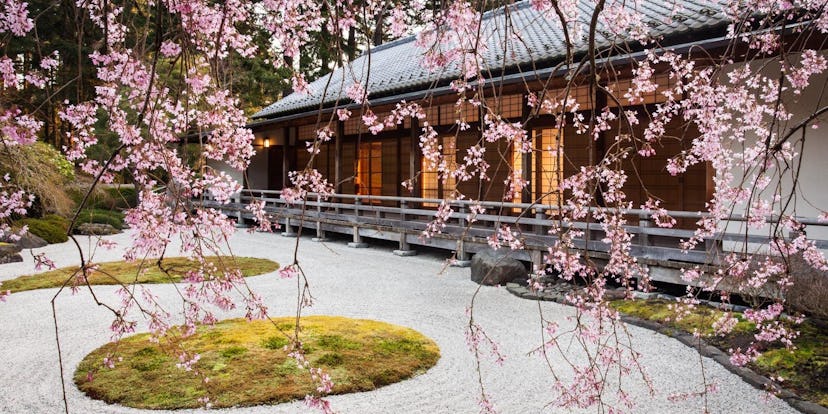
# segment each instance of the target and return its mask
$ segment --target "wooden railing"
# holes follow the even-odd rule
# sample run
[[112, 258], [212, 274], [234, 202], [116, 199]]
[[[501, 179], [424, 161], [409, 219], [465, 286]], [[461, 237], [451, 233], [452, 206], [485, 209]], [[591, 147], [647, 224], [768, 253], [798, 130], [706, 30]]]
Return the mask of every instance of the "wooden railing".
[[[523, 259], [539, 262], [541, 255], [557, 238], [548, 233], [559, 208], [553, 206], [533, 204], [483, 201], [454, 200], [449, 202], [453, 210], [441, 234], [430, 239], [420, 237], [428, 223], [434, 220], [437, 212], [434, 207], [444, 200], [406, 197], [335, 194], [322, 201], [317, 194], [309, 194], [304, 205], [289, 205], [281, 197], [281, 191], [246, 189], [231, 203], [222, 205], [212, 202], [206, 203], [238, 217], [239, 221], [251, 218], [243, 208], [252, 200], [265, 201], [265, 210], [280, 219], [290, 235], [294, 226], [316, 231], [316, 237], [324, 238], [326, 231], [353, 234], [355, 243], [362, 243], [362, 237], [374, 237], [400, 241], [400, 250], [407, 250], [409, 244], [433, 245], [456, 250], [460, 259], [482, 247], [495, 228], [505, 225], [518, 232], [527, 247]], [[656, 227], [651, 221], [651, 212], [638, 209], [621, 210], [631, 223], [623, 227], [634, 236], [632, 254], [641, 259], [661, 263], [671, 261], [705, 264], [714, 264], [725, 243], [768, 243], [768, 236], [731, 232], [720, 232], [708, 238], [694, 250], [686, 251], [680, 248], [680, 241], [690, 239], [694, 234], [694, 230]], [[584, 231], [586, 237], [575, 241], [577, 247], [593, 252], [599, 257], [607, 252], [608, 244], [601, 242], [604, 234], [600, 223], [578, 222], [567, 225]], [[699, 212], [667, 211], [672, 218], [697, 220], [707, 215]], [[485, 213], [474, 215], [474, 223], [469, 222], [469, 210], [474, 204], [485, 208]], [[798, 221], [807, 226], [828, 226], [814, 218], [803, 218]], [[728, 218], [730, 222], [746, 222], [746, 216], [733, 215]], [[828, 240], [815, 240], [819, 248], [828, 249]], [[768, 218], [770, 224], [774, 218]]]

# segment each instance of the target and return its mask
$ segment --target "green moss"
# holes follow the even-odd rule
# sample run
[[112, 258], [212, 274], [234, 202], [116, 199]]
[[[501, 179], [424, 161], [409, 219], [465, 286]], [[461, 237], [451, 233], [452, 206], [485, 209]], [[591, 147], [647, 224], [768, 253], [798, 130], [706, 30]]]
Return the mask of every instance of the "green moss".
[[[623, 313], [647, 320], [657, 321], [667, 326], [689, 332], [698, 332], [703, 336], [709, 337], [714, 335], [712, 324], [724, 315], [724, 311], [705, 306], [698, 306], [688, 315], [676, 320], [677, 312], [669, 307], [679, 303], [669, 302], [662, 300], [617, 300], [610, 303], [612, 307]], [[750, 333], [755, 329], [755, 325], [747, 321], [738, 313], [733, 314], [738, 321], [733, 331], [734, 334]]]
[[[168, 342], [151, 343], [147, 334], [136, 335], [97, 349], [82, 359], [74, 375], [76, 385], [90, 397], [137, 408], [164, 409], [194, 408], [199, 406], [198, 398], [208, 395], [214, 407], [246, 406], [291, 401], [314, 393], [318, 384], [311, 380], [308, 370], [299, 368], [296, 361], [274, 342], [281, 343], [282, 334], [275, 326], [285, 326], [293, 318], [278, 318], [271, 321], [250, 321], [239, 319], [221, 322], [212, 327], [199, 327], [193, 336], [181, 339], [173, 328]], [[365, 391], [402, 380], [423, 372], [434, 365], [439, 358], [439, 350], [434, 342], [410, 329], [375, 321], [322, 316], [302, 318], [302, 340], [307, 360], [330, 375], [335, 384], [333, 394]], [[211, 379], [206, 387], [197, 375], [175, 367], [177, 359], [170, 356], [183, 349], [201, 356], [195, 367]], [[115, 351], [124, 360], [112, 369], [102, 367], [101, 360]], [[91, 371], [95, 379], [89, 382], [86, 377]], [[227, 339], [232, 339], [235, 345], [227, 346]], [[329, 347], [338, 347], [340, 351], [333, 351]]]
[[341, 365], [343, 362], [343, 355], [336, 353], [326, 353], [316, 360], [317, 364], [325, 365], [329, 367], [335, 367]]
[[403, 338], [398, 340], [384, 340], [379, 342], [378, 348], [386, 352], [414, 352], [421, 351], [423, 347], [422, 343], [407, 338]]
[[262, 346], [267, 349], [275, 350], [279, 350], [283, 348], [290, 343], [287, 337], [274, 335], [267, 338], [262, 342]]
[[219, 353], [222, 357], [230, 359], [243, 355], [249, 350], [242, 346], [232, 346], [227, 348], [220, 351]]
[[336, 351], [345, 350], [353, 350], [358, 349], [362, 346], [361, 344], [338, 335], [322, 335], [317, 339], [316, 344], [320, 347], [326, 350]]
[[63, 223], [53, 218], [48, 219], [40, 218], [25, 218], [15, 222], [16, 227], [28, 226], [28, 232], [41, 238], [50, 244], [67, 242], [68, 238], [66, 228], [68, 226], [62, 226]]
[[[770, 345], [751, 367], [765, 375], [784, 378], [783, 386], [816, 403], [828, 407], [828, 329], [811, 321], [807, 321], [795, 328], [801, 333], [794, 341], [795, 349], [788, 350], [780, 343]], [[679, 321], [675, 320], [676, 312], [668, 307], [668, 302], [659, 300], [646, 301], [642, 300], [620, 300], [611, 302], [611, 306], [623, 313], [648, 320], [656, 321], [664, 325], [687, 332], [697, 331], [708, 338], [711, 343], [723, 349], [742, 347], [752, 339], [755, 325], [745, 320], [741, 313], [733, 313], [738, 322], [733, 331], [724, 337], [713, 336], [712, 323], [725, 313], [720, 310], [705, 306], [697, 306]]]
[[[88, 277], [88, 283], [95, 285], [129, 284], [134, 283], [169, 283], [180, 282], [187, 271], [198, 269], [198, 264], [186, 258], [164, 258], [160, 269], [155, 261], [146, 261], [130, 263], [123, 261], [101, 263], [95, 272]], [[59, 287], [79, 272], [79, 267], [68, 267], [33, 275], [21, 276], [17, 278], [2, 282], [1, 289], [16, 292], [37, 289]], [[244, 278], [274, 271], [280, 267], [277, 263], [266, 259], [243, 257], [206, 257], [207, 261], [215, 264], [220, 269], [229, 270], [240, 269]]]
[[141, 372], [146, 372], [156, 370], [164, 364], [170, 362], [171, 358], [160, 352], [156, 348], [146, 347], [135, 353], [133, 359], [129, 362], [131, 368]]

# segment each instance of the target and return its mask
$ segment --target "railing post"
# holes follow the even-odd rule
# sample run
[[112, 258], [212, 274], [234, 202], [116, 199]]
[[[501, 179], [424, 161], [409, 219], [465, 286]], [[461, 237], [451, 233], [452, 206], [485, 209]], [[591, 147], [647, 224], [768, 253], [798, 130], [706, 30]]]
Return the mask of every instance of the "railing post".
[[462, 232], [457, 241], [456, 248], [456, 256], [455, 260], [451, 264], [451, 266], [456, 267], [471, 267], [471, 262], [470, 258], [468, 254], [465, 250], [463, 236], [462, 238]]
[[360, 215], [361, 200], [359, 197], [355, 197], [354, 202], [354, 213], [356, 217], [359, 217]]
[[323, 227], [321, 213], [321, 195], [317, 193], [316, 198], [317, 207], [316, 209], [317, 213], [316, 222], [316, 237], [312, 238], [312, 241], [317, 242], [323, 242], [327, 241]]
[[348, 247], [355, 248], [367, 248], [368, 244], [363, 242], [360, 234], [360, 230], [359, 221], [360, 213], [361, 201], [359, 197], [355, 197], [354, 202], [354, 212], [356, 219], [353, 226], [352, 230], [353, 234], [353, 241], [348, 243]]
[[[535, 219], [540, 222], [546, 219], [545, 207], [541, 206], [535, 206]], [[534, 230], [535, 234], [540, 235], [544, 235], [545, 233], [543, 224], [539, 224], [534, 225]]]
[[406, 222], [406, 216], [405, 211], [407, 207], [407, 202], [404, 200], [400, 200], [400, 211], [399, 215], [400, 219], [399, 221], [400, 225], [398, 228], [399, 234], [399, 249], [393, 251], [393, 254], [400, 256], [413, 256], [417, 254], [417, 251], [410, 248], [410, 245], [407, 241], [407, 232], [405, 226], [402, 224]]
[[651, 227], [649, 216], [646, 212], [641, 212], [639, 215], [639, 226], [638, 224], [640, 230], [638, 235], [639, 237], [639, 244], [644, 247], [649, 246], [650, 242], [649, 236], [646, 232], [647, 228]]
[[285, 216], [285, 220], [284, 231], [280, 234], [284, 237], [296, 237], [297, 233], [293, 231], [291, 224], [291, 220], [289, 216]]
[[461, 228], [461, 229], [465, 229], [467, 222], [466, 218], [467, 212], [465, 204], [461, 204], [458, 209], [458, 212], [460, 216], [458, 219], [458, 223]]
[[240, 191], [236, 197], [235, 196], [237, 207], [237, 220], [236, 227], [241, 228], [242, 228], [246, 227], [244, 223], [242, 212], [243, 212], [242, 195]]

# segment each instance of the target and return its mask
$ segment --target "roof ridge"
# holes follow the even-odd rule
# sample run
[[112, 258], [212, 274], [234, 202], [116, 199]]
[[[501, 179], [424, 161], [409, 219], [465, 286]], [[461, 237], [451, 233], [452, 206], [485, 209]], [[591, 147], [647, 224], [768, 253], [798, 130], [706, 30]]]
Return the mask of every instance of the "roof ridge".
[[364, 51], [357, 57], [357, 59], [367, 55], [369, 52], [372, 53], [378, 52], [403, 44], [416, 40], [416, 34], [411, 34], [389, 42], [387, 42]]
[[527, 7], [531, 4], [530, 0], [520, 0], [508, 5], [489, 10], [483, 13], [482, 18], [487, 19], [492, 17], [498, 13], [503, 11], [507, 7], [511, 8], [515, 11], [523, 9]]

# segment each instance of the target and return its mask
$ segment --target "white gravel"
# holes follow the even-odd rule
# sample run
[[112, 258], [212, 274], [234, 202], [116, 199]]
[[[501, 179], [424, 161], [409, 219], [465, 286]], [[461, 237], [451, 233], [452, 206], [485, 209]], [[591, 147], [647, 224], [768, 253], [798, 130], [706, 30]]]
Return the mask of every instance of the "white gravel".
[[[315, 243], [303, 237], [299, 255], [310, 278], [317, 302], [308, 314], [330, 314], [375, 319], [412, 327], [437, 341], [442, 355], [437, 365], [423, 375], [370, 392], [330, 397], [333, 407], [341, 413], [478, 413], [478, 387], [473, 358], [464, 339], [465, 310], [477, 285], [469, 281], [469, 269], [449, 268], [441, 275], [442, 259], [436, 256], [396, 257], [389, 248], [349, 249], [343, 242]], [[55, 413], [63, 411], [53, 323], [49, 303], [56, 289], [16, 293], [0, 306], [0, 332], [4, 333], [0, 350], [0, 413]], [[476, 318], [499, 344], [508, 358], [501, 368], [484, 363], [484, 381], [499, 413], [568, 412], [547, 405], [554, 398], [548, 369], [539, 357], [526, 355], [539, 342], [538, 303], [520, 299], [499, 288], [484, 288], [476, 303]], [[637, 406], [633, 412], [664, 413], [703, 412], [703, 403], [698, 397], [679, 402], [668, 401], [668, 394], [699, 392], [702, 379], [698, 353], [675, 340], [641, 328], [629, 327], [635, 347], [644, 354], [643, 361], [657, 388], [653, 397], [638, 377], [630, 376], [624, 380]], [[70, 377], [84, 355], [108, 341], [111, 317], [104, 309], [96, 308], [88, 294], [61, 295], [57, 303], [70, 413], [136, 413], [145, 411], [110, 405], [89, 399], [75, 388]], [[765, 399], [763, 394], [711, 360], [703, 360], [707, 379], [718, 384], [719, 391], [708, 396], [708, 409], [715, 413], [795, 413], [791, 407], [776, 398]], [[236, 254], [269, 258], [282, 263], [289, 263], [295, 239], [269, 234], [239, 232], [231, 241]], [[263, 295], [273, 315], [291, 314], [294, 310], [295, 282], [271, 274], [247, 279], [257, 292]], [[212, 411], [235, 413], [297, 413], [310, 411], [300, 403]], [[60, 267], [79, 263], [77, 252], [69, 243], [42, 248]], [[24, 250], [25, 263], [0, 265], [0, 281], [33, 271], [32, 259]], [[572, 308], [544, 301], [540, 306], [548, 318], [557, 319], [563, 328], [570, 325], [566, 319]], [[151, 290], [170, 305], [176, 302], [172, 285], [154, 285]], [[98, 251], [98, 261], [118, 260], [121, 251]], [[113, 287], [97, 287], [98, 296], [114, 302]], [[110, 237], [121, 244], [129, 242], [125, 234]], [[551, 361], [562, 372], [567, 371], [561, 359]], [[225, 316], [240, 316], [241, 311]]]

